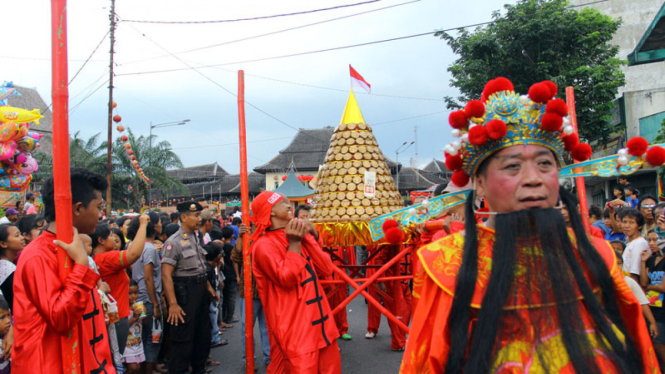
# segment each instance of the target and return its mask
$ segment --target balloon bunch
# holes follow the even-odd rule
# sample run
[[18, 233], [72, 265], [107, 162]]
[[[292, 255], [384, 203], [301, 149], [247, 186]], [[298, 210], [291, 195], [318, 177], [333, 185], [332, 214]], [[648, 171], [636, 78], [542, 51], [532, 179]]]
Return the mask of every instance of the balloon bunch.
[[13, 95], [20, 95], [13, 86], [12, 82], [4, 82], [0, 87], [0, 190], [11, 191], [20, 191], [27, 187], [32, 179], [32, 173], [38, 170], [37, 162], [32, 156], [33, 151], [40, 146], [39, 141], [44, 135], [29, 131], [30, 121], [39, 126], [39, 119], [43, 118], [39, 109], [27, 110], [8, 106], [6, 99]]
[[[116, 128], [119, 133], [121, 133], [120, 140], [125, 144], [123, 144], [127, 154], [138, 176], [140, 176], [146, 184], [150, 184], [151, 180], [145, 175], [137, 160], [128, 137], [127, 135], [123, 134], [126, 128], [121, 124], [122, 118], [120, 115], [116, 114], [112, 118], [115, 123], [118, 123]], [[113, 108], [115, 109], [118, 105], [113, 101]]]

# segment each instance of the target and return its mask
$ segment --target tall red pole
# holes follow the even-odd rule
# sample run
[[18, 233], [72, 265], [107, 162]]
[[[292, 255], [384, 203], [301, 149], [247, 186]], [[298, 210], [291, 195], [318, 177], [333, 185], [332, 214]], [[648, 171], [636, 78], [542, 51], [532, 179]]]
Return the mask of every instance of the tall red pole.
[[[586, 189], [584, 181], [584, 177], [577, 177], [575, 178], [580, 206], [580, 210], [585, 230], [588, 230], [589, 224], [588, 215], [589, 217], [587, 198]], [[566, 89], [566, 98], [570, 123], [574, 130], [574, 132], [579, 134], [578, 129], [575, 106], [574, 88], [569, 85]], [[578, 161], [574, 162], [578, 164]]]
[[[66, 0], [52, 0], [52, 108], [53, 115], [52, 136], [54, 188], [54, 199], [57, 218], [56, 222], [57, 238], [63, 242], [70, 243], [73, 237], [72, 214], [72, 203], [70, 177], [70, 166], [68, 124], [68, 70]], [[63, 373], [70, 374], [81, 374], [80, 346], [78, 330], [76, 325], [69, 334], [61, 335]], [[73, 264], [71, 259], [64, 250], [58, 250], [57, 254], [60, 280], [64, 282], [71, 270]]]
[[[252, 271], [251, 250], [249, 240], [250, 235], [247, 233], [242, 237], [243, 243], [244, 288], [245, 304], [245, 316], [246, 374], [254, 374], [254, 359], [253, 322], [254, 318], [253, 313]], [[244, 96], [244, 70], [238, 70], [238, 94], [239, 132], [240, 168], [241, 192], [241, 205], [243, 222], [249, 226], [249, 207], [248, 184], [247, 158], [246, 139]]]

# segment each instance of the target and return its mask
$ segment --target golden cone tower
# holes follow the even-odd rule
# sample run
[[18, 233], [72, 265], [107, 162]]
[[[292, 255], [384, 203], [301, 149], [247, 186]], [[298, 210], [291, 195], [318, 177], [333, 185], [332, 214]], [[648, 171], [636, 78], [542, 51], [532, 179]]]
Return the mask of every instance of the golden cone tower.
[[[384, 155], [380, 149], [370, 126], [366, 124], [352, 90], [351, 91], [341, 121], [334, 131], [324, 165], [320, 168], [318, 184], [316, 188], [312, 211], [310, 219], [315, 222], [355, 222], [368, 221], [375, 217], [390, 213], [403, 207], [403, 200], [399, 193], [392, 177]], [[366, 194], [365, 185], [366, 172], [375, 173], [375, 188], [374, 195]]]

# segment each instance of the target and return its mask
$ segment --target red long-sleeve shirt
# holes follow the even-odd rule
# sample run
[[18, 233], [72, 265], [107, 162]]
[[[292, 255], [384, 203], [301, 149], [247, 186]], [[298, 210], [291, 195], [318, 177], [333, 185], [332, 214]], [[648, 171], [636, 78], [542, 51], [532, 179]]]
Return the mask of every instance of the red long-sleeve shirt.
[[333, 265], [330, 258], [312, 236], [308, 235], [302, 240], [301, 249], [302, 255], [287, 250], [289, 244], [283, 229], [273, 231], [267, 231], [257, 239], [252, 248], [253, 254], [252, 267], [258, 290], [265, 312], [269, 331], [271, 335], [271, 344], [278, 344], [286, 357], [291, 358], [329, 346], [340, 336], [326, 297], [317, 277], [332, 275]]
[[98, 292], [95, 287], [100, 276], [89, 268], [75, 263], [64, 284], [59, 277], [56, 250], [63, 250], [52, 244], [56, 236], [49, 232], [44, 232], [24, 249], [15, 273], [14, 290], [14, 308], [15, 340], [12, 356], [12, 372], [21, 373], [63, 373], [61, 337], [69, 333], [74, 326], [78, 326], [82, 373], [115, 373], [112, 362], [103, 312]]

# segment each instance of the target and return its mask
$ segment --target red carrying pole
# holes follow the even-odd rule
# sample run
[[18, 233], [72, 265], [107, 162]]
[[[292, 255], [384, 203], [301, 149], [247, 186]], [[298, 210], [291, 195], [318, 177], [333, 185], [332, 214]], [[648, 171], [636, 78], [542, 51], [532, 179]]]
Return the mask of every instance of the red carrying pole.
[[[245, 315], [246, 369], [247, 374], [254, 374], [254, 359], [253, 322], [254, 318], [253, 313], [252, 271], [251, 250], [249, 240], [250, 235], [247, 233], [242, 237], [243, 243], [244, 288], [245, 304]], [[246, 131], [245, 124], [244, 91], [244, 70], [238, 70], [238, 96], [239, 130], [240, 168], [242, 216], [244, 222], [249, 222], [248, 172], [247, 167]]]
[[[584, 227], [584, 229], [588, 231], [589, 226], [589, 222], [588, 218], [589, 214], [588, 209], [586, 189], [584, 181], [584, 177], [577, 177], [575, 178], [580, 208], [580, 212], [582, 216]], [[569, 85], [566, 89], [566, 98], [570, 123], [574, 130], [574, 132], [579, 134], [576, 116], [574, 92], [574, 88]], [[574, 162], [578, 164], [578, 161]]]
[[[70, 177], [70, 166], [68, 126], [68, 72], [66, 0], [51, 0], [52, 26], [52, 104], [53, 119], [52, 132], [54, 191], [54, 199], [57, 218], [56, 222], [57, 238], [63, 242], [70, 243], [73, 237], [72, 214], [72, 203]], [[63, 372], [69, 374], [76, 374], [81, 373], [81, 358], [78, 329], [76, 325], [69, 334], [61, 335], [62, 360]], [[73, 264], [71, 259], [64, 250], [58, 250], [57, 255], [59, 266], [59, 278], [63, 283], [71, 271]]]

